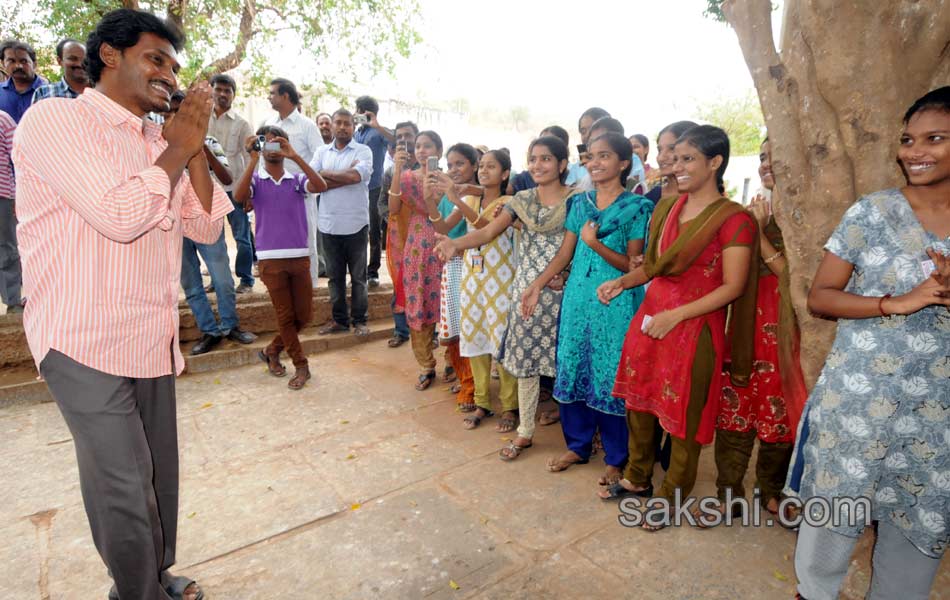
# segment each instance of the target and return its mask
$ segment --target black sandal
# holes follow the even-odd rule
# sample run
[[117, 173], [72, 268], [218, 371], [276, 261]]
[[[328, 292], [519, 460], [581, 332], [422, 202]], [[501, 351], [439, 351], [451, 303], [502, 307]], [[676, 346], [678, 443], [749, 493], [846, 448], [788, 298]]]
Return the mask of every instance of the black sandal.
[[[466, 430], [473, 430], [478, 427], [483, 419], [494, 416], [493, 412], [480, 407], [479, 406], [473, 414], [464, 418], [463, 422], [466, 426]], [[484, 414], [480, 415], [477, 413], [480, 409]]]
[[264, 350], [260, 350], [258, 353], [258, 358], [267, 364], [268, 373], [276, 377], [282, 377], [286, 376], [286, 369], [276, 357], [272, 363], [271, 357], [266, 354]]
[[429, 388], [434, 380], [436, 375], [434, 371], [424, 374], [419, 374], [415, 388], [418, 391], [423, 391]]
[[599, 497], [604, 501], [622, 500], [623, 498], [631, 497], [652, 498], [654, 489], [652, 485], [642, 490], [636, 491], [627, 490], [619, 481], [608, 487], [606, 496], [598, 494]]

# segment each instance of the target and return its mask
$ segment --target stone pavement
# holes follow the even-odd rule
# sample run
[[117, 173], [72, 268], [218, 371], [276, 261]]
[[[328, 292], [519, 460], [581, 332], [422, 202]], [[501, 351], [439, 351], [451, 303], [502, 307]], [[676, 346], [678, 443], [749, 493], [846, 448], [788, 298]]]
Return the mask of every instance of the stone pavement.
[[[177, 572], [200, 579], [209, 599], [409, 599], [736, 598], [792, 598], [794, 534], [779, 528], [669, 529], [652, 534], [619, 526], [617, 507], [594, 498], [601, 460], [554, 475], [543, 470], [547, 458], [564, 447], [558, 426], [540, 428], [534, 447], [511, 465], [498, 461], [497, 452], [507, 437], [494, 432], [493, 418], [474, 431], [462, 431], [460, 417], [444, 383], [420, 394], [411, 388], [416, 370], [408, 344], [394, 351], [381, 341], [313, 356], [314, 379], [303, 392], [292, 392], [258, 366], [186, 376], [178, 381], [182, 479]], [[0, 410], [0, 473], [4, 502], [0, 503], [0, 576], [5, 598], [104, 599], [111, 582], [93, 547], [81, 503], [71, 438], [54, 404], [45, 404]], [[860, 598], [868, 577], [866, 539], [862, 556], [854, 562], [846, 598]], [[711, 448], [704, 451], [697, 494], [708, 495], [715, 487]], [[932, 598], [948, 598], [950, 575], [945, 561]]]

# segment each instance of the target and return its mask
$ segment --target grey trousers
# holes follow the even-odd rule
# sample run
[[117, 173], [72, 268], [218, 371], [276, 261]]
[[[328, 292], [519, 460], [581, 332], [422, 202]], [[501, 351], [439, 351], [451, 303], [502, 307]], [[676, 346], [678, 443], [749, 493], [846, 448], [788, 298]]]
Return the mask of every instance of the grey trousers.
[[14, 203], [12, 199], [0, 197], [0, 300], [9, 307], [21, 304], [21, 267], [17, 244], [16, 231], [17, 221], [14, 210]]
[[114, 376], [83, 365], [55, 350], [50, 350], [40, 365], [40, 370], [72, 434], [76, 451], [82, 496], [94, 543], [113, 578], [120, 598], [124, 600], [170, 600], [161, 583], [162, 573], [174, 563], [177, 531], [179, 478], [175, 388], [174, 375], [139, 379]]
[[[872, 580], [866, 600], [927, 600], [941, 561], [923, 554], [895, 527], [887, 523], [879, 522], [872, 558]], [[798, 536], [795, 557], [795, 569], [799, 582], [797, 590], [804, 600], [836, 600], [849, 566], [853, 549], [858, 539], [839, 534], [825, 527], [815, 527], [802, 522]]]

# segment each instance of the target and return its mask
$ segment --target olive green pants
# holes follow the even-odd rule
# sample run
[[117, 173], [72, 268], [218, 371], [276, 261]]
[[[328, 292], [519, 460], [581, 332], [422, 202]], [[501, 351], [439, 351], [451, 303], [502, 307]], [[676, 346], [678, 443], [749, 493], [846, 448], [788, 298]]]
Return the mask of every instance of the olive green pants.
[[[715, 460], [717, 468], [717, 494], [720, 500], [724, 500], [727, 489], [732, 488], [734, 498], [746, 496], [743, 481], [750, 460], [757, 435], [757, 431], [741, 432], [717, 430], [715, 444]], [[784, 486], [789, 465], [793, 450], [793, 444], [785, 442], [769, 443], [760, 441], [756, 467], [756, 485], [761, 491], [761, 498], [766, 502], [773, 498], [779, 499]]]
[[[671, 435], [672, 442], [670, 464], [661, 486], [653, 495], [673, 501], [676, 489], [680, 489], [683, 498], [688, 496], [695, 484], [702, 445], [696, 442], [695, 438], [706, 402], [715, 365], [715, 355], [709, 330], [704, 327], [701, 333], [693, 363], [689, 401], [686, 413], [686, 435], [684, 440]], [[651, 486], [655, 460], [657, 426], [657, 417], [652, 414], [627, 410], [626, 415], [629, 437], [629, 458], [623, 477], [636, 486]]]
[[[492, 410], [489, 388], [491, 380], [491, 368], [492, 358], [490, 354], [468, 358], [474, 379], [474, 401], [477, 406], [488, 411]], [[510, 374], [499, 364], [498, 369], [500, 387], [499, 396], [502, 411], [518, 411], [518, 379]]]

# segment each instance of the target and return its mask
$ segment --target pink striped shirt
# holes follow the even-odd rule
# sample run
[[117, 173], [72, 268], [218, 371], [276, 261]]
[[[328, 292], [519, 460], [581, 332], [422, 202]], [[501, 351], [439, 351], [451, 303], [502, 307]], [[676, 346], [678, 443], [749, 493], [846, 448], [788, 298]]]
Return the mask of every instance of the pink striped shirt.
[[11, 150], [14, 133], [16, 128], [16, 124], [10, 115], [0, 109], [0, 198], [13, 199], [15, 193], [14, 178], [11, 160]]
[[88, 87], [78, 99], [51, 98], [31, 107], [19, 124], [14, 138], [13, 159], [16, 166], [18, 242], [23, 269], [23, 292], [28, 301], [22, 322], [37, 367], [52, 348], [89, 367], [118, 376], [144, 378], [163, 376], [185, 368], [178, 344], [178, 294], [181, 266], [182, 234], [200, 243], [214, 243], [222, 233], [223, 218], [233, 207], [223, 190], [215, 182], [211, 214], [205, 212], [185, 172], [172, 192], [166, 171], [152, 165], [168, 144], [161, 136], [161, 127], [138, 117], [96, 90]]

